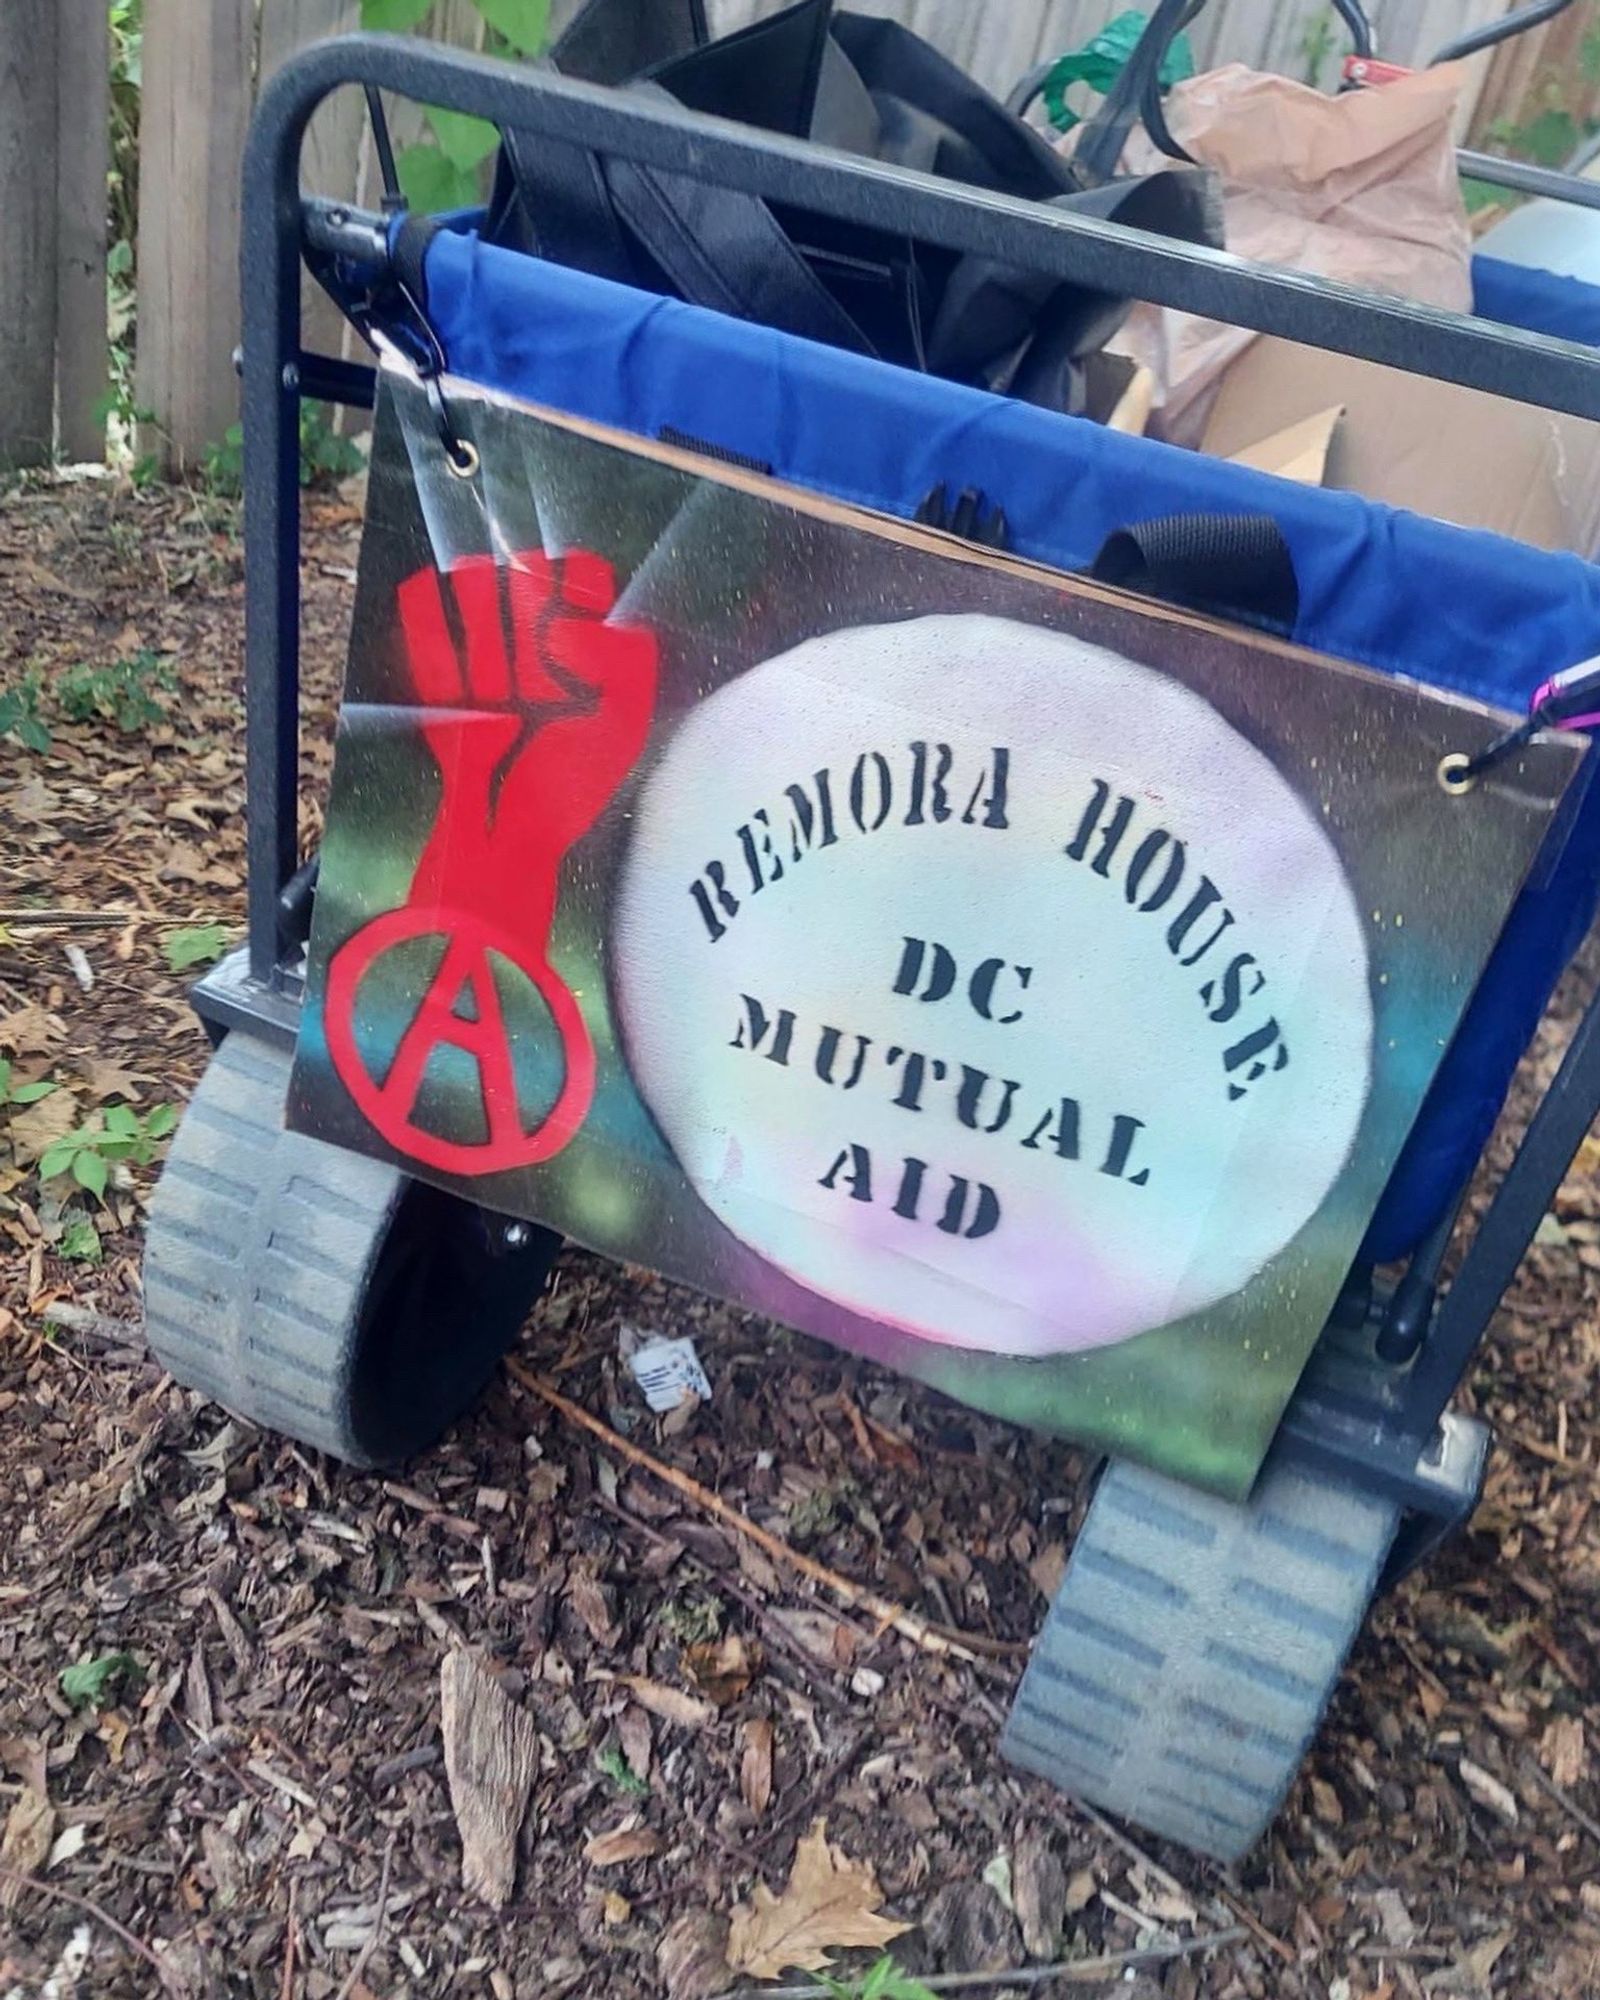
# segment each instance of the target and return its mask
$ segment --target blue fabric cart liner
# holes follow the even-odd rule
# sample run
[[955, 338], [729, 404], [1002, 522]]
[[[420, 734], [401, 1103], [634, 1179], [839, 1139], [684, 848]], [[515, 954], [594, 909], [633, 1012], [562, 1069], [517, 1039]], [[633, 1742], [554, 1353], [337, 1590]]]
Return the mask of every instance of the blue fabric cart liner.
[[[653, 439], [667, 426], [769, 464], [777, 476], [820, 493], [909, 518], [933, 486], [977, 487], [1004, 506], [1017, 553], [1068, 571], [1087, 568], [1110, 532], [1142, 520], [1195, 511], [1270, 513], [1293, 551], [1302, 602], [1294, 637], [1309, 648], [1518, 711], [1549, 673], [1600, 652], [1600, 569], [1574, 556], [1538, 552], [1494, 535], [1455, 528], [1345, 494], [1311, 488], [818, 344], [481, 243], [469, 233], [443, 231], [428, 249], [428, 307], [454, 374], [580, 417]], [[1546, 854], [1522, 895], [1442, 1065], [1369, 1232], [1366, 1254], [1384, 1261], [1411, 1250], [1455, 1194], [1487, 1139], [1514, 1069], [1558, 975], [1587, 928], [1600, 886], [1600, 786], [1590, 785], [1556, 850]], [[1492, 315], [1519, 324], [1560, 309], [1524, 272], [1479, 259], [1477, 286]]]
[[1573, 278], [1481, 256], [1472, 261], [1474, 310], [1480, 316], [1512, 327], [1600, 347], [1600, 289]]

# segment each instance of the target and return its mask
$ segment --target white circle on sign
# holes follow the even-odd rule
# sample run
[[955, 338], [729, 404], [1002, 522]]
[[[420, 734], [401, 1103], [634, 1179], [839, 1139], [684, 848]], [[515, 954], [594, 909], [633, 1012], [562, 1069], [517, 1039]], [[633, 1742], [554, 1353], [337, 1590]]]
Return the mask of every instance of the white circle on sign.
[[833, 631], [752, 668], [689, 711], [671, 736], [639, 799], [613, 920], [614, 987], [632, 1076], [699, 1198], [740, 1241], [803, 1286], [868, 1318], [961, 1347], [1030, 1356], [1111, 1344], [1199, 1311], [1239, 1291], [1317, 1212], [1351, 1150], [1369, 1087], [1373, 1027], [1364, 928], [1337, 853], [1317, 818], [1273, 764], [1193, 691], [1151, 669], [1066, 635], [986, 615], [953, 615]]

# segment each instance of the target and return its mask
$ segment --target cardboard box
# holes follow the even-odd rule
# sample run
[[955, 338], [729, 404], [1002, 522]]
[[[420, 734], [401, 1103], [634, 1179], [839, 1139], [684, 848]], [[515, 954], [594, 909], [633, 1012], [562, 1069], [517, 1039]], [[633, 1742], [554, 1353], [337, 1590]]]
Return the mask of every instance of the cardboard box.
[[1567, 550], [1591, 557], [1600, 549], [1600, 425], [1429, 378], [1263, 336], [1227, 371], [1208, 423], [1202, 449], [1225, 459], [1245, 456], [1277, 433], [1339, 407], [1345, 413], [1332, 432], [1323, 484], [1459, 524], [1492, 530], [1541, 548]]

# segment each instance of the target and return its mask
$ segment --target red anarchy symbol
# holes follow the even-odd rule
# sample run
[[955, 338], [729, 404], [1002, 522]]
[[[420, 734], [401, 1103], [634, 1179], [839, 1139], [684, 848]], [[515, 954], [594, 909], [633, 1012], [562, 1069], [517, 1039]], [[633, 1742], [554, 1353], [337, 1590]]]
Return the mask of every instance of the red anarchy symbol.
[[[400, 1153], [443, 1172], [474, 1175], [537, 1164], [564, 1148], [588, 1114], [595, 1082], [594, 1048], [576, 998], [549, 963], [548, 948], [564, 858], [617, 792], [646, 745], [656, 690], [657, 643], [645, 628], [606, 622], [616, 602], [612, 570], [602, 558], [577, 550], [560, 559], [530, 551], [503, 563], [488, 555], [462, 558], [446, 571], [460, 642], [453, 636], [438, 570], [420, 570], [398, 587], [400, 627], [424, 737], [440, 769], [443, 798], [404, 905], [365, 925], [333, 954], [327, 979], [326, 1024], [333, 1067], [367, 1119]], [[409, 941], [442, 937], [444, 953], [384, 1075], [375, 1075], [361, 1053], [354, 1026], [359, 985], [376, 960]], [[554, 1103], [531, 1130], [526, 1127], [493, 967], [496, 958], [521, 974], [543, 998], [562, 1049], [563, 1079]], [[474, 1143], [450, 1140], [416, 1121], [417, 1100], [431, 1057], [444, 1045], [464, 1050], [477, 1070], [486, 1140]]]

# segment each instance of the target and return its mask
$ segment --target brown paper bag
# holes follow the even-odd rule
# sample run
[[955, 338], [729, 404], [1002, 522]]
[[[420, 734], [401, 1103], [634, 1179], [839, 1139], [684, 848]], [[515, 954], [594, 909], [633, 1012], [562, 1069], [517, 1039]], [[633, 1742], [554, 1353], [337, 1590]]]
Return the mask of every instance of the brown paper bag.
[[[1227, 246], [1239, 255], [1466, 312], [1471, 307], [1470, 240], [1455, 161], [1452, 118], [1466, 69], [1458, 64], [1413, 74], [1380, 87], [1329, 97], [1292, 80], [1231, 64], [1176, 86], [1168, 98], [1168, 121], [1175, 138], [1222, 179]], [[1219, 378], [1256, 337], [1251, 332], [1168, 309], [1139, 305], [1110, 347], [1152, 370], [1157, 387], [1151, 432], [1179, 443], [1199, 444]], [[1124, 156], [1131, 171], [1145, 171], [1160, 158], [1148, 138], [1139, 133]]]

